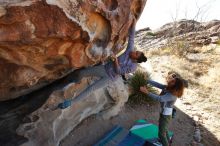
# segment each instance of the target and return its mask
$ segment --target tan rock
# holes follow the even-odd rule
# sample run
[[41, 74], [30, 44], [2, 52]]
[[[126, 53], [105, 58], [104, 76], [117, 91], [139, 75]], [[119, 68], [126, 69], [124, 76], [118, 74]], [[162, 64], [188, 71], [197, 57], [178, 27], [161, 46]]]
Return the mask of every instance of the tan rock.
[[90, 84], [91, 80], [87, 79], [83, 79], [81, 83], [76, 85], [77, 84], [72, 84], [66, 87], [64, 91], [59, 90], [52, 93], [50, 97], [47, 101], [41, 108], [29, 115], [30, 119], [38, 119], [36, 120], [32, 120], [32, 122], [21, 124], [17, 130], [18, 134], [28, 138], [29, 141], [21, 145], [24, 146], [54, 146], [59, 145], [59, 142], [77, 125], [83, 120], [89, 116], [94, 114], [101, 113], [104, 119], [117, 115], [120, 110], [128, 99], [127, 89], [123, 83], [122, 79], [118, 78], [115, 82], [110, 82], [107, 88], [100, 89], [83, 99], [72, 104], [72, 106], [63, 110], [59, 109], [53, 110], [52, 109], [65, 99], [64, 94], [66, 90], [70, 90], [68, 91], [69, 99], [71, 96], [75, 96], [75, 91], [81, 91], [86, 85]]

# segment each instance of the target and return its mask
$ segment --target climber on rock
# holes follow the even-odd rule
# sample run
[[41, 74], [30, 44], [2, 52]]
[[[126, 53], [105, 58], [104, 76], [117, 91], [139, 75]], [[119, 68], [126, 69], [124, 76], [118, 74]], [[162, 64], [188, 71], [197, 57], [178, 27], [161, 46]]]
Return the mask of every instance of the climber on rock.
[[134, 43], [135, 29], [136, 21], [134, 21], [131, 26], [129, 30], [129, 37], [128, 44], [126, 50], [121, 56], [117, 57], [114, 55], [112, 56], [114, 61], [113, 62], [111, 61], [104, 65], [100, 65], [92, 67], [88, 67], [88, 68], [75, 71], [73, 76], [70, 78], [75, 82], [76, 82], [80, 81], [83, 77], [94, 76], [100, 77], [100, 79], [96, 81], [91, 85], [88, 87], [77, 96], [73, 99], [67, 99], [62, 103], [58, 104], [58, 108], [64, 109], [72, 105], [71, 104], [71, 103], [79, 100], [85, 97], [86, 97], [97, 89], [101, 88], [106, 87], [108, 82], [110, 81], [114, 81], [118, 76], [125, 74], [130, 73], [135, 71], [137, 67], [137, 63], [146, 62], [147, 60], [143, 52], [138, 51], [134, 51]]

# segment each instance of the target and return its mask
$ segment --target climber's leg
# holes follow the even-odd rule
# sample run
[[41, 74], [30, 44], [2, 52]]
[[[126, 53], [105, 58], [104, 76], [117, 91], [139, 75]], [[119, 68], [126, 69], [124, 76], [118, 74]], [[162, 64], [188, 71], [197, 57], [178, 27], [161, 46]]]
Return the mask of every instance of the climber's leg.
[[99, 77], [106, 77], [107, 75], [107, 74], [103, 65], [99, 65], [99, 66], [88, 67], [88, 68], [76, 70], [76, 71], [67, 79], [72, 81], [74, 82], [78, 82], [84, 77], [94, 76]]
[[108, 84], [110, 80], [111, 82], [111, 78], [107, 76], [106, 77], [102, 77], [102, 78], [94, 82], [93, 84], [88, 87], [77, 96], [73, 99], [68, 99], [64, 101], [65, 102], [59, 104], [58, 107], [62, 109], [66, 108], [70, 106], [71, 106], [72, 102], [76, 102], [84, 98], [85, 98], [93, 92], [100, 88], [105, 88]]
[[111, 81], [110, 77], [104, 77], [96, 81], [91, 85], [88, 87], [77, 96], [71, 101], [75, 102], [78, 101], [84, 98], [85, 98], [93, 92], [97, 90], [97, 89], [104, 88], [108, 85], [109, 81]]

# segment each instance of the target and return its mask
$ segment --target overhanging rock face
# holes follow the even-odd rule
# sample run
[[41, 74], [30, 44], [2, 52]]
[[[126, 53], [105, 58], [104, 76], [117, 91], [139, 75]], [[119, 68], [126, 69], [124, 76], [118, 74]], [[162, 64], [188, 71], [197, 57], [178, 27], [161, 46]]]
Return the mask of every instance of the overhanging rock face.
[[13, 99], [37, 89], [48, 84], [57, 79], [65, 75], [74, 69], [93, 65], [107, 58], [111, 51], [118, 52], [125, 42], [127, 37], [129, 28], [132, 22], [134, 17], [138, 18], [144, 7], [146, 0], [105, 0], [101, 1], [87, 0], [14, 0], [12, 1], [1, 1], [0, 4], [0, 101]]
[[95, 79], [83, 79], [81, 83], [77, 84], [70, 84], [62, 90], [68, 81], [64, 79], [58, 80], [66, 75], [70, 76], [73, 71], [78, 68], [91, 66], [101, 62], [109, 56], [111, 52], [117, 53], [121, 50], [127, 39], [129, 28], [134, 18], [139, 18], [145, 4], [146, 0], [76, 0], [6, 0], [0, 2], [0, 105], [0, 143], [4, 145], [50, 146], [59, 145], [60, 140], [66, 136], [74, 127], [87, 117], [93, 114], [100, 113], [104, 118], [108, 118], [117, 114], [128, 98], [127, 90], [120, 78], [116, 81], [109, 84], [107, 88], [100, 89], [88, 97], [73, 104], [70, 108], [62, 110], [58, 109], [54, 110], [55, 107], [66, 98], [72, 98], [92, 83]]

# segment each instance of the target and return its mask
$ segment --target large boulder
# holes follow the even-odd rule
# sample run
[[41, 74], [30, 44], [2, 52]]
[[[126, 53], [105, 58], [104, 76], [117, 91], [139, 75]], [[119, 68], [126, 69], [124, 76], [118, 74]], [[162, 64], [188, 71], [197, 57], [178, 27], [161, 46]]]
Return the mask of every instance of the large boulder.
[[138, 19], [144, 7], [146, 0], [134, 0], [130, 1], [124, 0], [105, 0], [101, 1], [85, 0], [76, 0], [72, 1], [68, 0], [15, 0], [11, 1], [0, 1], [0, 101], [12, 99], [31, 92], [44, 86], [64, 76], [71, 71], [77, 68], [85, 67], [93, 65], [107, 58], [111, 52], [117, 52], [121, 50], [127, 39], [129, 27], [135, 18]]
[[98, 115], [106, 119], [116, 115], [124, 104], [128, 99], [128, 94], [127, 89], [123, 82], [121, 78], [119, 78], [113, 82], [109, 82], [107, 88], [103, 88], [98, 90], [87, 97], [79, 101], [73, 103], [71, 107], [63, 110], [59, 109], [55, 109], [58, 103], [62, 102], [64, 98], [72, 98], [93, 82], [95, 80], [87, 79], [83, 79], [81, 83], [76, 83], [70, 84], [62, 90], [58, 90], [53, 92], [50, 96], [46, 103], [40, 108], [28, 116], [29, 122], [21, 124], [17, 130], [18, 134], [27, 138], [29, 140], [21, 146], [54, 146], [59, 145], [59, 142], [76, 126], [83, 120], [89, 116], [95, 114], [99, 113]]
[[56, 106], [66, 98], [73, 98], [94, 80], [85, 79], [79, 84], [69, 84], [68, 76], [71, 76], [75, 69], [84, 68], [105, 61], [112, 52], [117, 53], [122, 49], [127, 40], [129, 28], [134, 20], [139, 18], [139, 17], [147, 0], [104, 0], [100, 1], [88, 0], [6, 0], [0, 2], [0, 105], [0, 145], [40, 145], [51, 146], [58, 145], [60, 140], [64, 137], [78, 124], [87, 117], [93, 114], [100, 113], [104, 118], [108, 118], [117, 114], [127, 100], [128, 96], [127, 91], [121, 79], [109, 84], [107, 88], [100, 89], [88, 97], [81, 100], [73, 104], [73, 106], [65, 110], [55, 109]]

